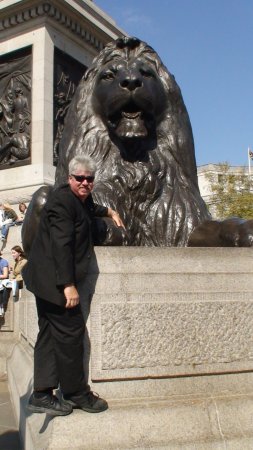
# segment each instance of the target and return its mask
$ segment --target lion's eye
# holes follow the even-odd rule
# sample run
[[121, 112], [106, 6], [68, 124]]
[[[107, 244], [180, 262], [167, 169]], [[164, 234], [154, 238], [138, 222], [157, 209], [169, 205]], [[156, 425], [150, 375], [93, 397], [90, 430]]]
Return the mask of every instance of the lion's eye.
[[116, 77], [115, 76], [113, 72], [106, 72], [101, 74], [101, 79], [106, 80], [112, 80]]
[[150, 78], [154, 77], [154, 75], [152, 71], [148, 69], [141, 68], [140, 71], [141, 75], [144, 77]]

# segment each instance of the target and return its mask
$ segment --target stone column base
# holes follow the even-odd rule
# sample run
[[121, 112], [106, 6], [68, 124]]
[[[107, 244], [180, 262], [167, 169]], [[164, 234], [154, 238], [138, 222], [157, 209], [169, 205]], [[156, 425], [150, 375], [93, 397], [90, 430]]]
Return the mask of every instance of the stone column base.
[[[91, 414], [76, 410], [70, 416], [52, 418], [43, 414], [30, 414], [25, 407], [32, 389], [32, 351], [22, 342], [16, 345], [8, 364], [8, 374], [9, 386], [25, 450], [128, 450], [132, 449], [139, 450], [149, 449], [164, 450], [253, 450], [253, 373], [247, 373], [188, 377], [180, 378], [130, 381], [136, 384], [136, 392], [139, 384], [147, 384], [147, 389], [153, 388], [154, 395], [147, 398], [137, 396], [125, 399], [121, 397], [117, 400], [113, 394], [113, 399], [108, 398], [109, 410], [99, 414]], [[160, 395], [164, 388], [163, 383], [169, 383], [173, 394], [166, 396]], [[115, 383], [115, 390], [123, 390], [125, 382]], [[93, 383], [92, 388], [99, 392], [99, 383]]]

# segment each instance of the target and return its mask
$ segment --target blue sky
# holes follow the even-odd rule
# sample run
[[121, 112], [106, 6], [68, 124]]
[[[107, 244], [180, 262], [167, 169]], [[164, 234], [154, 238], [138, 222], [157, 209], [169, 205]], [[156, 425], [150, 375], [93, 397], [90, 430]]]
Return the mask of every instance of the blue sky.
[[181, 89], [191, 122], [194, 136], [197, 165], [227, 161], [232, 165], [248, 165], [247, 148], [253, 146], [253, 0], [106, 0], [95, 0], [94, 3], [113, 18], [119, 27], [128, 33], [145, 41], [157, 51], [170, 72], [173, 73]]

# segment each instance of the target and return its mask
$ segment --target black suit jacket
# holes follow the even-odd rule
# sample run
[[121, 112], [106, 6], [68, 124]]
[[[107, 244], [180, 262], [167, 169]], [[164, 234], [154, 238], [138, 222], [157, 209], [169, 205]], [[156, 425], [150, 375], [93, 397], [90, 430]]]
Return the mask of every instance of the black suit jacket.
[[93, 201], [91, 195], [86, 199], [84, 203], [73, 193], [68, 185], [63, 185], [52, 192], [41, 214], [40, 224], [29, 255], [28, 262], [22, 272], [23, 277], [26, 287], [37, 296], [48, 301], [59, 305], [64, 306], [66, 302], [63, 292], [64, 285], [70, 283], [75, 284], [83, 278], [86, 272], [93, 251], [92, 232], [92, 221], [95, 216], [107, 216], [107, 208], [96, 204]]

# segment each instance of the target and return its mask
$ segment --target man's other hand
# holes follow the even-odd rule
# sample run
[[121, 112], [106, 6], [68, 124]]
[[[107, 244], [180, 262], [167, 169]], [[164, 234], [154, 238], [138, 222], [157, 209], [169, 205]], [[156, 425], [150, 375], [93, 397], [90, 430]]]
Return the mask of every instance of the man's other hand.
[[77, 290], [75, 286], [73, 285], [68, 285], [64, 287], [64, 294], [66, 299], [66, 303], [65, 308], [72, 308], [79, 304], [79, 295]]

